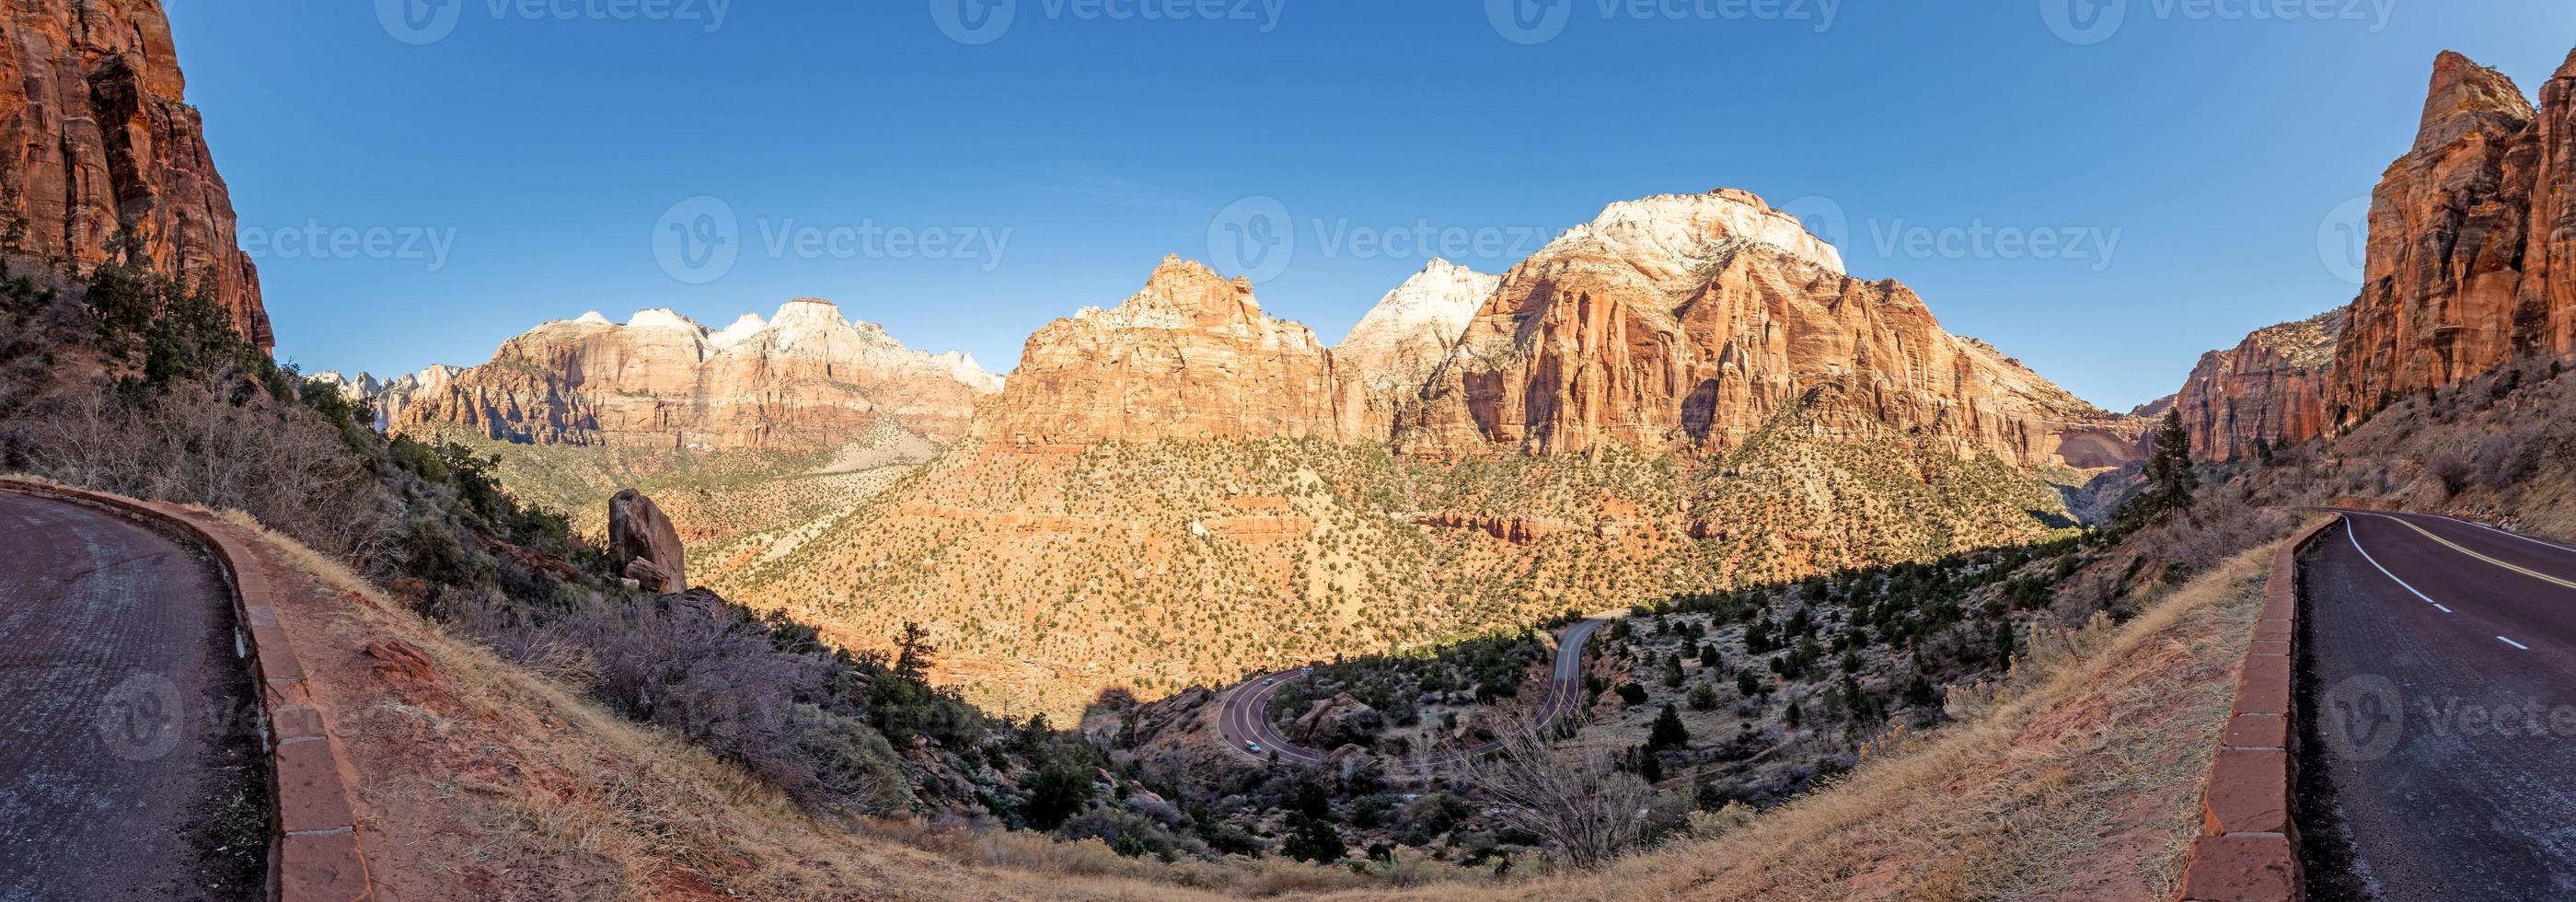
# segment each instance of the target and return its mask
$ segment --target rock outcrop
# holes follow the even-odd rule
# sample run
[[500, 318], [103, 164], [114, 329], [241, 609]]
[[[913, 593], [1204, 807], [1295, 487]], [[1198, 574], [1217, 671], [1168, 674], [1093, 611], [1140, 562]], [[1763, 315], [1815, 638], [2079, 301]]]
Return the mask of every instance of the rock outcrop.
[[185, 86], [166, 17], [158, 0], [19, 0], [8, 5], [5, 42], [0, 42], [0, 216], [19, 229], [18, 245], [30, 255], [84, 267], [108, 260], [129, 223], [158, 272], [209, 286], [239, 332], [266, 351], [274, 344], [254, 264], [240, 248], [228, 188], [214, 167], [198, 111], [184, 101]]
[[2326, 393], [2336, 349], [2348, 311], [2339, 309], [2306, 320], [2278, 325], [2251, 333], [2237, 348], [2206, 353], [2170, 406], [2178, 411], [2191, 437], [2193, 454], [2199, 459], [2225, 462], [2260, 455], [2264, 448], [2278, 448], [2320, 437], [2326, 428]]
[[2416, 142], [2388, 168], [2372, 197], [2364, 284], [2337, 350], [2328, 402], [2329, 419], [2345, 426], [2367, 417], [2390, 399], [2412, 391], [2448, 386], [2522, 359], [2568, 360], [2576, 351], [2576, 95], [2576, 55], [2545, 86], [2537, 109], [2506, 76], [2447, 51], [2438, 58]]
[[1334, 399], [1331, 357], [1309, 328], [1265, 315], [1246, 280], [1223, 278], [1201, 264], [1173, 258], [1164, 259], [1142, 291], [1112, 310], [1089, 308], [1045, 326], [1027, 340], [1020, 364], [998, 399], [977, 418], [974, 433], [980, 441], [1031, 451], [1077, 448], [1105, 441], [1131, 441], [1346, 437]]
[[1353, 744], [1365, 745], [1372, 742], [1385, 725], [1385, 716], [1344, 691], [1329, 699], [1316, 701], [1307, 713], [1299, 717], [1287, 735], [1290, 740], [1305, 748], [1330, 750]]
[[637, 580], [646, 591], [664, 594], [683, 592], [689, 588], [685, 570], [685, 550], [677, 530], [668, 518], [650, 498], [632, 489], [624, 489], [610, 499], [608, 522], [612, 563], [626, 578]]
[[372, 412], [374, 428], [380, 432], [388, 430], [410, 404], [423, 395], [441, 391], [460, 372], [457, 368], [442, 364], [434, 364], [417, 373], [403, 375], [391, 380], [383, 380], [363, 371], [352, 377], [334, 371], [325, 371], [310, 377], [311, 381], [336, 388], [344, 398], [367, 408]]
[[831, 448], [882, 419], [942, 442], [964, 435], [977, 401], [1000, 390], [1000, 381], [960, 354], [929, 354], [908, 350], [873, 323], [847, 321], [829, 301], [795, 299], [767, 321], [753, 314], [718, 332], [666, 310], [643, 310], [621, 326], [594, 312], [576, 320], [551, 322], [504, 343], [492, 362], [457, 373], [442, 386], [422, 385], [394, 421], [396, 430], [462, 427], [499, 439], [557, 444], [692, 448]]
[[1500, 278], [1434, 258], [1427, 267], [1381, 299], [1330, 352], [1346, 429], [1357, 436], [1383, 437], [1391, 434], [1397, 410], [1414, 400], [1500, 282]]
[[1964, 456], [1993, 455], [2018, 465], [2112, 466], [2134, 459], [2142, 424], [2095, 409], [1987, 345], [1945, 333], [1917, 295], [1893, 281], [1864, 282], [1845, 275], [1839, 256], [1790, 217], [1743, 191], [1723, 190], [1708, 195], [1660, 197], [1610, 206], [1594, 223], [1574, 229], [1507, 274], [1424, 391], [1422, 403], [1398, 417], [1395, 440], [1406, 452], [1448, 458], [1505, 450], [1538, 455], [1581, 454], [1611, 443], [1649, 450], [1721, 450], [1738, 446], [1782, 410], [1826, 385], [1841, 388], [1843, 417], [1819, 426], [1856, 442], [1893, 430]]

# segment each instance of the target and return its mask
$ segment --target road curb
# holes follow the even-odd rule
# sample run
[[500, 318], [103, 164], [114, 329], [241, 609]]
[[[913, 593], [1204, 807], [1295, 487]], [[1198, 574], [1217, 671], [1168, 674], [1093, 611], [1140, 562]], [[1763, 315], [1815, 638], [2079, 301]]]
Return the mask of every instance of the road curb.
[[2241, 669], [2234, 702], [2203, 792], [2201, 832], [2191, 846], [2179, 898], [2185, 902], [2302, 902], [2306, 897], [2295, 822], [2296, 730], [2295, 658], [2298, 632], [2298, 557], [2334, 520], [2311, 525], [2281, 545], [2274, 555], [2263, 604]]
[[174, 504], [143, 501], [20, 477], [0, 477], [0, 490], [76, 503], [163, 526], [208, 549], [233, 591], [236, 620], [250, 672], [260, 689], [274, 800], [267, 898], [284, 902], [372, 899], [372, 885], [356, 834], [350, 796], [340, 776], [346, 764], [338, 742], [328, 734], [325, 712], [314, 703], [305, 672], [283, 630], [266, 573], [225, 523]]

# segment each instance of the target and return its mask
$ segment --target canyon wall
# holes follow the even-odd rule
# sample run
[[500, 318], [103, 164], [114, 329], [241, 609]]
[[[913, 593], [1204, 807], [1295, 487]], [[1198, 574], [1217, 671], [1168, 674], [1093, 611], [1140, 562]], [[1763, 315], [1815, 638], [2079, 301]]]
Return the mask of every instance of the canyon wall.
[[938, 441], [964, 435], [977, 402], [1000, 390], [1000, 382], [962, 354], [925, 354], [907, 349], [874, 324], [848, 321], [830, 302], [806, 299], [788, 302], [771, 321], [750, 314], [724, 330], [711, 330], [666, 310], [644, 310], [621, 326], [594, 312], [576, 320], [551, 322], [505, 342], [490, 363], [457, 372], [442, 385], [420, 384], [392, 422], [396, 431], [461, 427], [495, 439], [536, 443], [641, 447], [816, 449], [835, 447], [883, 419]]
[[1335, 403], [1330, 354], [1308, 327], [1266, 316], [1246, 280], [1223, 278], [1199, 263], [1165, 259], [1141, 291], [1113, 310], [1087, 309], [1043, 327], [1028, 339], [1020, 364], [999, 397], [974, 423], [978, 440], [1024, 450], [1069, 450], [1107, 441], [1211, 440], [1285, 438], [1351, 439]]
[[1866, 282], [1847, 276], [1835, 250], [1750, 193], [1725, 189], [1708, 195], [1658, 197], [1610, 206], [1595, 222], [1571, 231], [1505, 275], [1414, 406], [1399, 418], [1395, 439], [1406, 452], [1450, 458], [1504, 450], [1537, 455], [1582, 454], [1612, 443], [1648, 450], [1718, 451], [1738, 446], [1780, 412], [1828, 386], [1837, 390], [1836, 418], [1819, 427], [1858, 442], [1890, 430], [1961, 456], [1993, 455], [2018, 465], [2112, 466], [2134, 459], [2142, 423], [2095, 409], [1989, 346], [1945, 333], [1919, 297], [1893, 280]]
[[2337, 349], [2327, 402], [2330, 420], [2346, 426], [2369, 416], [2389, 399], [2412, 391], [2448, 386], [2518, 360], [2568, 360], [2576, 347], [2576, 173], [2576, 56], [2545, 85], [2536, 109], [2509, 78], [2448, 51], [2438, 58], [2414, 146], [2390, 166], [2372, 195], [2364, 286]]
[[2235, 348], [2206, 353], [2170, 406], [2179, 411], [2197, 459], [2224, 461], [2260, 456], [2263, 448], [2278, 448], [2322, 436], [2326, 427], [2326, 396], [2333, 360], [2348, 312], [2340, 309], [2306, 320], [2278, 325], [2254, 332]]
[[184, 101], [185, 80], [178, 65], [166, 16], [157, 0], [15, 0], [7, 5], [6, 41], [0, 43], [0, 215], [8, 218], [18, 251], [61, 264], [88, 267], [107, 260], [129, 223], [159, 273], [207, 283], [239, 332], [265, 350], [275, 345], [254, 266], [237, 244], [235, 215], [226, 184], [214, 167], [198, 111]]

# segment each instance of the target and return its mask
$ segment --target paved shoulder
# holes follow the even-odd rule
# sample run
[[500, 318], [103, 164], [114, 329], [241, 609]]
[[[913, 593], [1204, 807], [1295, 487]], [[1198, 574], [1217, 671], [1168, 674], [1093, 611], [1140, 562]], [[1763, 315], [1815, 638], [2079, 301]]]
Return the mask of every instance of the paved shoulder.
[[0, 691], [0, 899], [233, 899], [253, 896], [264, 877], [267, 804], [248, 679], [235, 659], [229, 595], [198, 551], [114, 515], [63, 502], [0, 492]]

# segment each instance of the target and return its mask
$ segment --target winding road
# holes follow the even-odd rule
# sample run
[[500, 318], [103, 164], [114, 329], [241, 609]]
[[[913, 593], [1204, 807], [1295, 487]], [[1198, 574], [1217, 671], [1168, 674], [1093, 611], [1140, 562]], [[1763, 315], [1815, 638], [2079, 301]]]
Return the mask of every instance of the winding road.
[[[1330, 750], [1316, 750], [1295, 745], [1277, 731], [1267, 715], [1270, 700], [1283, 687], [1305, 676], [1304, 668], [1265, 675], [1239, 685], [1229, 693], [1221, 713], [1221, 736], [1230, 748], [1244, 756], [1308, 765], [1325, 763]], [[1537, 715], [1521, 732], [1466, 749], [1406, 760], [1404, 766], [1420, 768], [1442, 767], [1472, 759], [1505, 746], [1515, 738], [1547, 728], [1574, 709], [1585, 694], [1581, 675], [1583, 650], [1597, 630], [1608, 622], [1604, 617], [1575, 622], [1560, 637], [1551, 680]], [[1257, 753], [1246, 747], [1248, 741], [1262, 749]]]
[[[247, 712], [255, 711], [249, 679], [237, 662], [229, 592], [198, 551], [118, 516], [69, 503], [0, 491], [0, 900], [244, 898], [256, 894], [266, 851], [264, 760]], [[223, 837], [244, 835], [257, 847], [224, 848]]]
[[2305, 561], [2309, 671], [2301, 679], [2315, 738], [2302, 749], [2302, 834], [2329, 858], [2310, 867], [2317, 898], [2440, 899], [2576, 899], [2576, 549], [2457, 519], [2430, 515], [2345, 511], [2341, 524], [2320, 537]]

